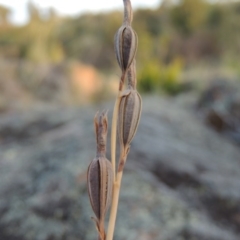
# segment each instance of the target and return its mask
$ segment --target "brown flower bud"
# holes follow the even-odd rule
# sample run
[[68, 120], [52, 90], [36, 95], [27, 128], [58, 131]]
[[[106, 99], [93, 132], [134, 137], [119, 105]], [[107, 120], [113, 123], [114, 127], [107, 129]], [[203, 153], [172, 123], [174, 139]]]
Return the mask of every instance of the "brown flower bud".
[[118, 128], [120, 143], [125, 150], [126, 151], [127, 151], [132, 140], [136, 132], [138, 126], [141, 113], [142, 103], [140, 94], [135, 90], [131, 89], [126, 89], [123, 93], [120, 100], [119, 111]]

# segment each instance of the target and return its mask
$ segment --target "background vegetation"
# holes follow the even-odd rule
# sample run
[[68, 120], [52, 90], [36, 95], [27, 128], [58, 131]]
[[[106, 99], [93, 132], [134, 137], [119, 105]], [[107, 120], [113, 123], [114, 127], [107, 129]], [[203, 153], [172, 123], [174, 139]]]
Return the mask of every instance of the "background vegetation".
[[[240, 1], [230, 1], [214, 3], [204, 0], [180, 0], [176, 5], [169, 0], [165, 0], [155, 9], [140, 9], [136, 10], [133, 24], [139, 36], [139, 45], [137, 57], [139, 86], [142, 92], [165, 92], [171, 94], [175, 94], [185, 89], [181, 74], [194, 67], [208, 66], [229, 69], [239, 75], [240, 64], [239, 60], [240, 48]], [[58, 72], [62, 70], [61, 75], [69, 79], [69, 73], [73, 62], [79, 62], [83, 64], [92, 65], [97, 71], [109, 76], [119, 70], [114, 57], [113, 42], [113, 37], [122, 19], [122, 12], [113, 12], [94, 14], [89, 13], [74, 17], [59, 17], [54, 10], [43, 11], [30, 2], [28, 6], [29, 22], [23, 26], [12, 25], [8, 20], [10, 10], [1, 5], [0, 10], [0, 59], [2, 68], [0, 80], [0, 87], [6, 91], [6, 79], [14, 79], [20, 89], [27, 90], [28, 94], [45, 98], [44, 94], [39, 94], [38, 90], [46, 79], [41, 76], [42, 71], [36, 73], [35, 69], [40, 69], [44, 66]], [[7, 68], [10, 73], [12, 68], [13, 74], [7, 74], [2, 70]], [[51, 85], [59, 85], [53, 81]], [[7, 98], [2, 97], [2, 103]]]

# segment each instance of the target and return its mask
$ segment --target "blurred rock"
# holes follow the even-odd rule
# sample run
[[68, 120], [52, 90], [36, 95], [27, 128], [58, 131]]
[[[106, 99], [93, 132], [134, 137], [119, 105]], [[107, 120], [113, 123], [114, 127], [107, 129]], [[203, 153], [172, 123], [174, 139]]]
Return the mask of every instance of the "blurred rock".
[[[202, 124], [194, 109], [181, 104], [175, 99], [164, 99], [155, 97], [143, 98], [143, 112], [138, 132], [132, 144], [130, 153], [124, 173], [116, 228], [115, 239], [122, 240], [194, 240], [238, 240], [240, 235], [240, 149], [218, 134]], [[93, 108], [69, 109], [33, 110], [24, 114], [14, 113], [1, 115], [0, 122], [0, 193], [0, 240], [63, 240], [96, 239], [96, 230], [91, 219], [92, 213], [88, 199], [86, 187], [86, 170], [95, 153], [95, 141], [93, 125], [93, 117], [98, 109]], [[100, 109], [112, 109], [112, 105], [106, 104]], [[18, 137], [21, 130], [25, 133]], [[4, 129], [12, 129], [6, 133]], [[33, 125], [35, 130], [31, 130]]]
[[205, 119], [207, 124], [217, 131], [223, 134], [238, 144], [240, 144], [240, 88], [239, 84], [230, 81], [224, 80], [219, 81], [216, 80], [209, 86], [207, 90], [205, 90], [199, 100], [198, 104], [198, 108], [203, 115]]

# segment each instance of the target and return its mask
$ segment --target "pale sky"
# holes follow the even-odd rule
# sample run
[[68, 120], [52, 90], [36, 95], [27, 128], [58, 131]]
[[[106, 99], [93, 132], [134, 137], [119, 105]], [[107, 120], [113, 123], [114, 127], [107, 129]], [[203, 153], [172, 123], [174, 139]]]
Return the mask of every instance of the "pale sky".
[[[32, 0], [32, 2], [42, 9], [45, 9], [51, 7], [55, 8], [59, 14], [65, 15], [69, 15], [76, 14], [88, 11], [97, 12], [102, 11], [106, 11], [114, 9], [121, 9], [123, 5], [122, 0]], [[28, 0], [0, 0], [0, 4], [9, 7], [12, 11], [11, 21], [17, 24], [24, 24], [27, 20], [26, 3], [27, 5]], [[133, 8], [146, 7], [153, 8], [158, 6], [161, 0], [131, 0]]]

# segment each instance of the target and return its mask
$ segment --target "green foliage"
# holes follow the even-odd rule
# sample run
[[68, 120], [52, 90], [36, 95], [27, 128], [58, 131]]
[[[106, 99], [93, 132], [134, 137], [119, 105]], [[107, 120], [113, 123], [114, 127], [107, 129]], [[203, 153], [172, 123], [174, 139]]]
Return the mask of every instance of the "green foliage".
[[[181, 57], [187, 65], [208, 60], [216, 62], [224, 61], [225, 58], [229, 58], [238, 59], [240, 52], [240, 13], [240, 3], [231, 1], [219, 4], [214, 4], [206, 0], [181, 0], [174, 4], [165, 4], [169, 1], [165, 1], [156, 9], [139, 9], [135, 11], [133, 25], [139, 37], [139, 44], [137, 56], [137, 61], [140, 67], [150, 65], [149, 69], [153, 68], [152, 73], [157, 72], [153, 66], [158, 64], [159, 60], [163, 66], [170, 66], [177, 57]], [[117, 68], [117, 63], [114, 59], [113, 37], [122, 20], [122, 14], [119, 12], [112, 12], [97, 14], [86, 14], [70, 18], [63, 18], [58, 16], [53, 10], [49, 9], [47, 16], [43, 17], [39, 9], [31, 3], [28, 6], [30, 19], [29, 23], [24, 26], [13, 26], [8, 22], [6, 23], [9, 10], [0, 6], [0, 58], [9, 59], [21, 59], [34, 62], [45, 63], [60, 62], [66, 59], [78, 60], [84, 63], [90, 64], [106, 72], [111, 71]], [[154, 59], [158, 59], [157, 63]]]
[[189, 34], [199, 29], [200, 28], [202, 28], [207, 19], [208, 14], [208, 10], [209, 4], [205, 2], [207, 1], [201, 0], [181, 0], [178, 6], [174, 7], [172, 10], [171, 14], [173, 22], [173, 23], [176, 27], [178, 29], [183, 33], [185, 34]]
[[49, 11], [48, 18], [41, 18], [41, 14], [40, 14], [38, 9], [30, 4], [29, 9], [30, 20], [28, 24], [24, 26], [19, 27], [10, 25], [6, 26], [0, 26], [0, 57], [5, 58], [24, 59], [36, 62], [57, 62], [63, 60], [63, 52], [59, 41], [56, 37], [55, 31], [58, 27], [62, 20], [56, 17], [51, 9]]
[[58, 29], [58, 38], [62, 46], [66, 56], [77, 59], [83, 62], [94, 65], [98, 68], [105, 69], [111, 69], [114, 65], [113, 58], [114, 60], [113, 37], [121, 22], [121, 15], [117, 12], [113, 12], [115, 13], [93, 15], [87, 14], [81, 16], [77, 18], [67, 19]]
[[138, 84], [140, 91], [144, 92], [145, 93], [149, 93], [163, 91], [167, 93], [172, 95], [176, 94], [181, 91], [181, 84], [179, 80], [183, 67], [183, 63], [180, 59], [176, 59], [171, 63], [167, 65], [162, 64], [157, 61], [152, 61], [147, 64], [139, 71], [138, 80]]
[[221, 27], [222, 22], [224, 17], [223, 12], [221, 8], [217, 6], [213, 6], [215, 7], [211, 7], [209, 13], [207, 21], [208, 26], [214, 30], [214, 29], [219, 28], [220, 25]]

